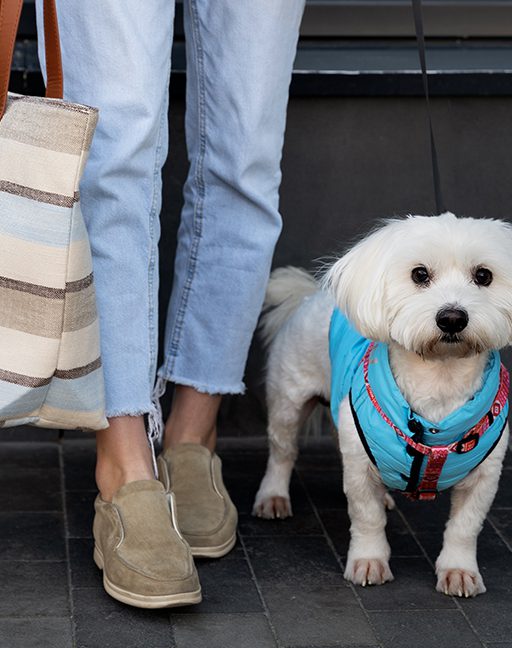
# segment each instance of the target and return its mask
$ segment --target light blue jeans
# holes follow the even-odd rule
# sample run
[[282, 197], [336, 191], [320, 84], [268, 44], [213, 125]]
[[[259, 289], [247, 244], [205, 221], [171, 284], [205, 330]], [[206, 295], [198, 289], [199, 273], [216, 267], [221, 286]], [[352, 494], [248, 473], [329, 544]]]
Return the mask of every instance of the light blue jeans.
[[[288, 92], [304, 0], [184, 0], [187, 62], [186, 132], [190, 169], [184, 190], [185, 202], [181, 218], [172, 293], [167, 314], [163, 363], [158, 369], [159, 382], [154, 387], [158, 346], [158, 244], [160, 232], [161, 170], [168, 153], [168, 105], [174, 0], [57, 0], [64, 68], [65, 99], [99, 107], [100, 118], [81, 187], [82, 207], [91, 242], [105, 376], [107, 416], [155, 414], [156, 402], [169, 380], [208, 393], [241, 393], [244, 389], [243, 376], [247, 353], [264, 296], [274, 247], [281, 229], [277, 197], [281, 178], [280, 166]], [[38, 4], [38, 25], [42, 23], [42, 0]], [[40, 38], [40, 58], [44, 71], [44, 52]]]

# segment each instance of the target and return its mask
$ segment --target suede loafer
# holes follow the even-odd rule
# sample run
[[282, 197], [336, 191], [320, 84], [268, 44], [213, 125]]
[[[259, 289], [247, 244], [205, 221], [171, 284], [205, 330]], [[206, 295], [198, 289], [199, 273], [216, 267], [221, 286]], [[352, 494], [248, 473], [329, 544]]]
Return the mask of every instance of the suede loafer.
[[190, 548], [178, 530], [176, 508], [173, 496], [167, 492], [158, 480], [141, 480], [126, 484], [116, 492], [111, 502], [106, 502], [98, 495], [95, 502], [95, 514], [93, 533], [95, 542], [94, 559], [98, 567], [103, 570], [103, 582], [105, 589], [113, 598], [133, 606], [144, 608], [158, 608], [193, 604], [201, 602], [201, 590]]
[[233, 547], [236, 541], [237, 511], [223, 483], [220, 458], [203, 446], [194, 444], [181, 444], [171, 449], [168, 449], [158, 457], [159, 477], [167, 491], [174, 493], [177, 509], [177, 517], [180, 531], [190, 546], [193, 556], [216, 558], [227, 554]]

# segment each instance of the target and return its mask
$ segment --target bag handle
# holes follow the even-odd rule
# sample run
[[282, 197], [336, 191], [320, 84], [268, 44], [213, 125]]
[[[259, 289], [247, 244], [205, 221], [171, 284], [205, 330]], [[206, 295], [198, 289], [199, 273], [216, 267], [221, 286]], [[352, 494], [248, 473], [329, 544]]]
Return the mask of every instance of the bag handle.
[[[15, 42], [22, 10], [23, 0], [0, 0], [0, 120], [5, 112], [11, 67], [14, 53]], [[44, 0], [44, 20], [45, 52], [47, 71], [46, 97], [53, 98], [63, 98], [63, 75], [58, 24], [55, 0]]]

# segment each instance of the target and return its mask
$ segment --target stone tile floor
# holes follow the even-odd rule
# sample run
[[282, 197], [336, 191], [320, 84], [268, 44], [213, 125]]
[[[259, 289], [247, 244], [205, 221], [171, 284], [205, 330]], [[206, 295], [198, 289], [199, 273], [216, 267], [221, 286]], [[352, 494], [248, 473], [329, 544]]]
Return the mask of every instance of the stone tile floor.
[[139, 610], [119, 604], [103, 592], [100, 573], [92, 563], [91, 521], [94, 496], [94, 446], [91, 439], [72, 438], [61, 441], [0, 442], [0, 648], [324, 648], [343, 647], [442, 648], [512, 648], [512, 459], [508, 459], [495, 505], [481, 535], [479, 545], [480, 566], [489, 592], [473, 600], [457, 600], [434, 592], [433, 562], [439, 549], [449, 501], [444, 495], [435, 503], [412, 503], [397, 497], [398, 509], [389, 514], [388, 532], [393, 551], [392, 568], [397, 580], [382, 587], [353, 588], [342, 579], [343, 563], [347, 549], [349, 523], [341, 483], [339, 461], [334, 442], [317, 440], [302, 450], [292, 484], [293, 519], [273, 522], [254, 519], [250, 514], [253, 498], [264, 470], [266, 455], [262, 441], [222, 439], [220, 449], [227, 485], [240, 512], [239, 539], [234, 551], [223, 559], [197, 561], [205, 600], [198, 606], [162, 611]]

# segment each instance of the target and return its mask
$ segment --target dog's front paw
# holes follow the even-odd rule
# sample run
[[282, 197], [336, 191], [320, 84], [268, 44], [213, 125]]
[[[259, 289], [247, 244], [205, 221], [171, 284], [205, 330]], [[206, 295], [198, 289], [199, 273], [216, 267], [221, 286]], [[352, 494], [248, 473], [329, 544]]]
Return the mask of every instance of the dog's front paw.
[[366, 559], [360, 558], [347, 563], [344, 575], [345, 579], [350, 581], [354, 584], [363, 586], [370, 585], [379, 585], [395, 579], [389, 567], [387, 560], [375, 559]]
[[255, 516], [267, 519], [283, 519], [292, 516], [292, 512], [290, 500], [289, 498], [275, 495], [262, 498], [257, 498], [254, 505], [252, 513]]
[[444, 569], [438, 571], [438, 578], [436, 590], [447, 595], [463, 597], [473, 597], [486, 592], [486, 589], [479, 571], [472, 571], [455, 568], [453, 569]]

